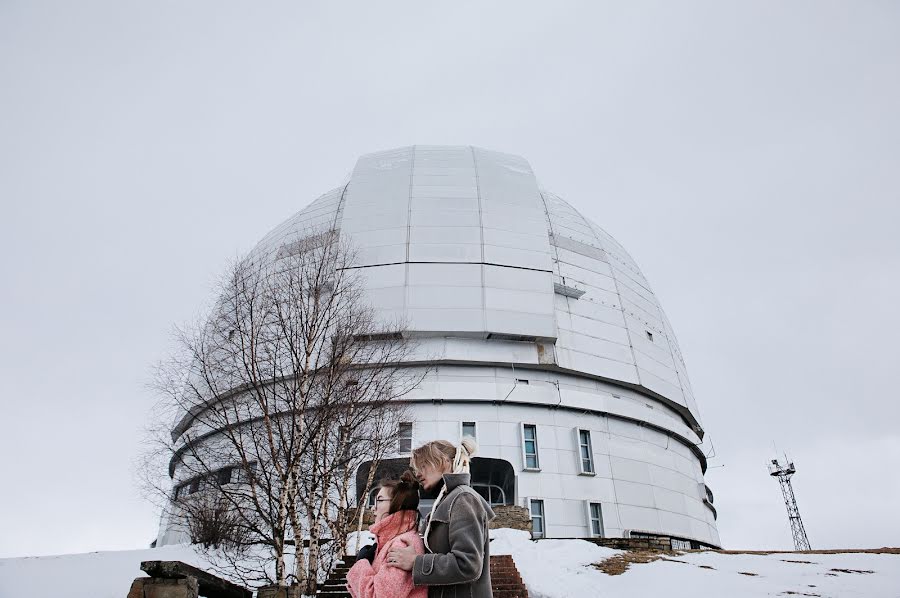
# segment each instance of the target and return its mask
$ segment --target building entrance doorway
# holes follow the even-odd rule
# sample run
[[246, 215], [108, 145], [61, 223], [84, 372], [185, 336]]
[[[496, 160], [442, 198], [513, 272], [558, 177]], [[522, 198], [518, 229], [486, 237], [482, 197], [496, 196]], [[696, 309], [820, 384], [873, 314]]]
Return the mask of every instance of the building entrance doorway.
[[[516, 504], [516, 480], [512, 465], [507, 461], [501, 459], [474, 457], [470, 463], [471, 487], [493, 506]], [[373, 507], [379, 481], [386, 479], [397, 479], [409, 466], [408, 457], [384, 460], [378, 465], [373, 480], [373, 486], [369, 491], [368, 496], [364, 498], [366, 483], [372, 463], [368, 462], [362, 464], [356, 472], [356, 495], [358, 501], [365, 500], [368, 507]], [[439, 490], [434, 491], [421, 493], [419, 509], [423, 516], [428, 515]]]

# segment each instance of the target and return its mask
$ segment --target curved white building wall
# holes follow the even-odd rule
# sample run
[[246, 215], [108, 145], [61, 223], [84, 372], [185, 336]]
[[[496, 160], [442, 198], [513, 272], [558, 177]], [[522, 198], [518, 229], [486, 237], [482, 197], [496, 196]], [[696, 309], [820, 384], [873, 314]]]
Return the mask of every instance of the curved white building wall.
[[[414, 443], [459, 436], [461, 421], [476, 421], [481, 456], [509, 461], [517, 475], [515, 503], [527, 506], [530, 499], [544, 500], [546, 535], [553, 537], [590, 536], [587, 502], [601, 503], [605, 536], [621, 536], [633, 532], [664, 534], [719, 545], [713, 508], [703, 481], [702, 427], [682, 356], [671, 328], [648, 283], [633, 260], [613, 238], [558, 197], [540, 188], [528, 163], [521, 157], [471, 147], [413, 146], [361, 156], [346, 184], [326, 194], [268, 234], [253, 251], [274, 260], [306, 237], [326, 229], [337, 229], [358, 251], [356, 266], [364, 277], [368, 299], [386, 321], [403, 319], [407, 335], [418, 339], [409, 366], [437, 366], [410, 399], [415, 412]], [[540, 455], [540, 472], [524, 468], [522, 424], [536, 425]], [[583, 476], [578, 469], [577, 429], [590, 430], [595, 474]]]

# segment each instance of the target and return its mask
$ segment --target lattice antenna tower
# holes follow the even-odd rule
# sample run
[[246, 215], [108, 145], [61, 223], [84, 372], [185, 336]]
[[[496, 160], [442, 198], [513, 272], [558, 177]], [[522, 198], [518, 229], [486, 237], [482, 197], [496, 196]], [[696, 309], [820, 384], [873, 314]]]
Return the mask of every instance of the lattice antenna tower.
[[770, 475], [778, 479], [784, 499], [792, 532], [795, 550], [810, 550], [810, 546], [804, 526], [802, 522], [796, 500], [791, 483], [791, 478], [796, 471], [794, 464], [785, 457], [785, 465], [780, 464], [777, 459], [773, 459], [769, 465]]

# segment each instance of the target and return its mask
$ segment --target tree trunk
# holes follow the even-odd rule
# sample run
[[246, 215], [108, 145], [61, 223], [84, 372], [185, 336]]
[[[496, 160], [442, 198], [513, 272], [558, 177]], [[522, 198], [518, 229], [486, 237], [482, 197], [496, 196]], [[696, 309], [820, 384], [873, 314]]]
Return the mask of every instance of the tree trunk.
[[355, 553], [358, 553], [360, 546], [362, 525], [366, 507], [367, 509], [368, 498], [374, 479], [376, 469], [380, 461], [376, 459], [372, 461], [368, 474], [364, 492], [359, 500], [358, 508], [359, 510], [356, 533]]

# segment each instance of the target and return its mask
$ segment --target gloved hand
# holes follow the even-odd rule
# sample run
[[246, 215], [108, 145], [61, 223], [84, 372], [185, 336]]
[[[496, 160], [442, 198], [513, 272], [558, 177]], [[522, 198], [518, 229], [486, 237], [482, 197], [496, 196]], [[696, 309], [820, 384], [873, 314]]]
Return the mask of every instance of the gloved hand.
[[360, 548], [357, 554], [357, 560], [364, 559], [368, 560], [370, 564], [374, 562], [373, 561], [376, 553], [377, 544], [372, 544]]

